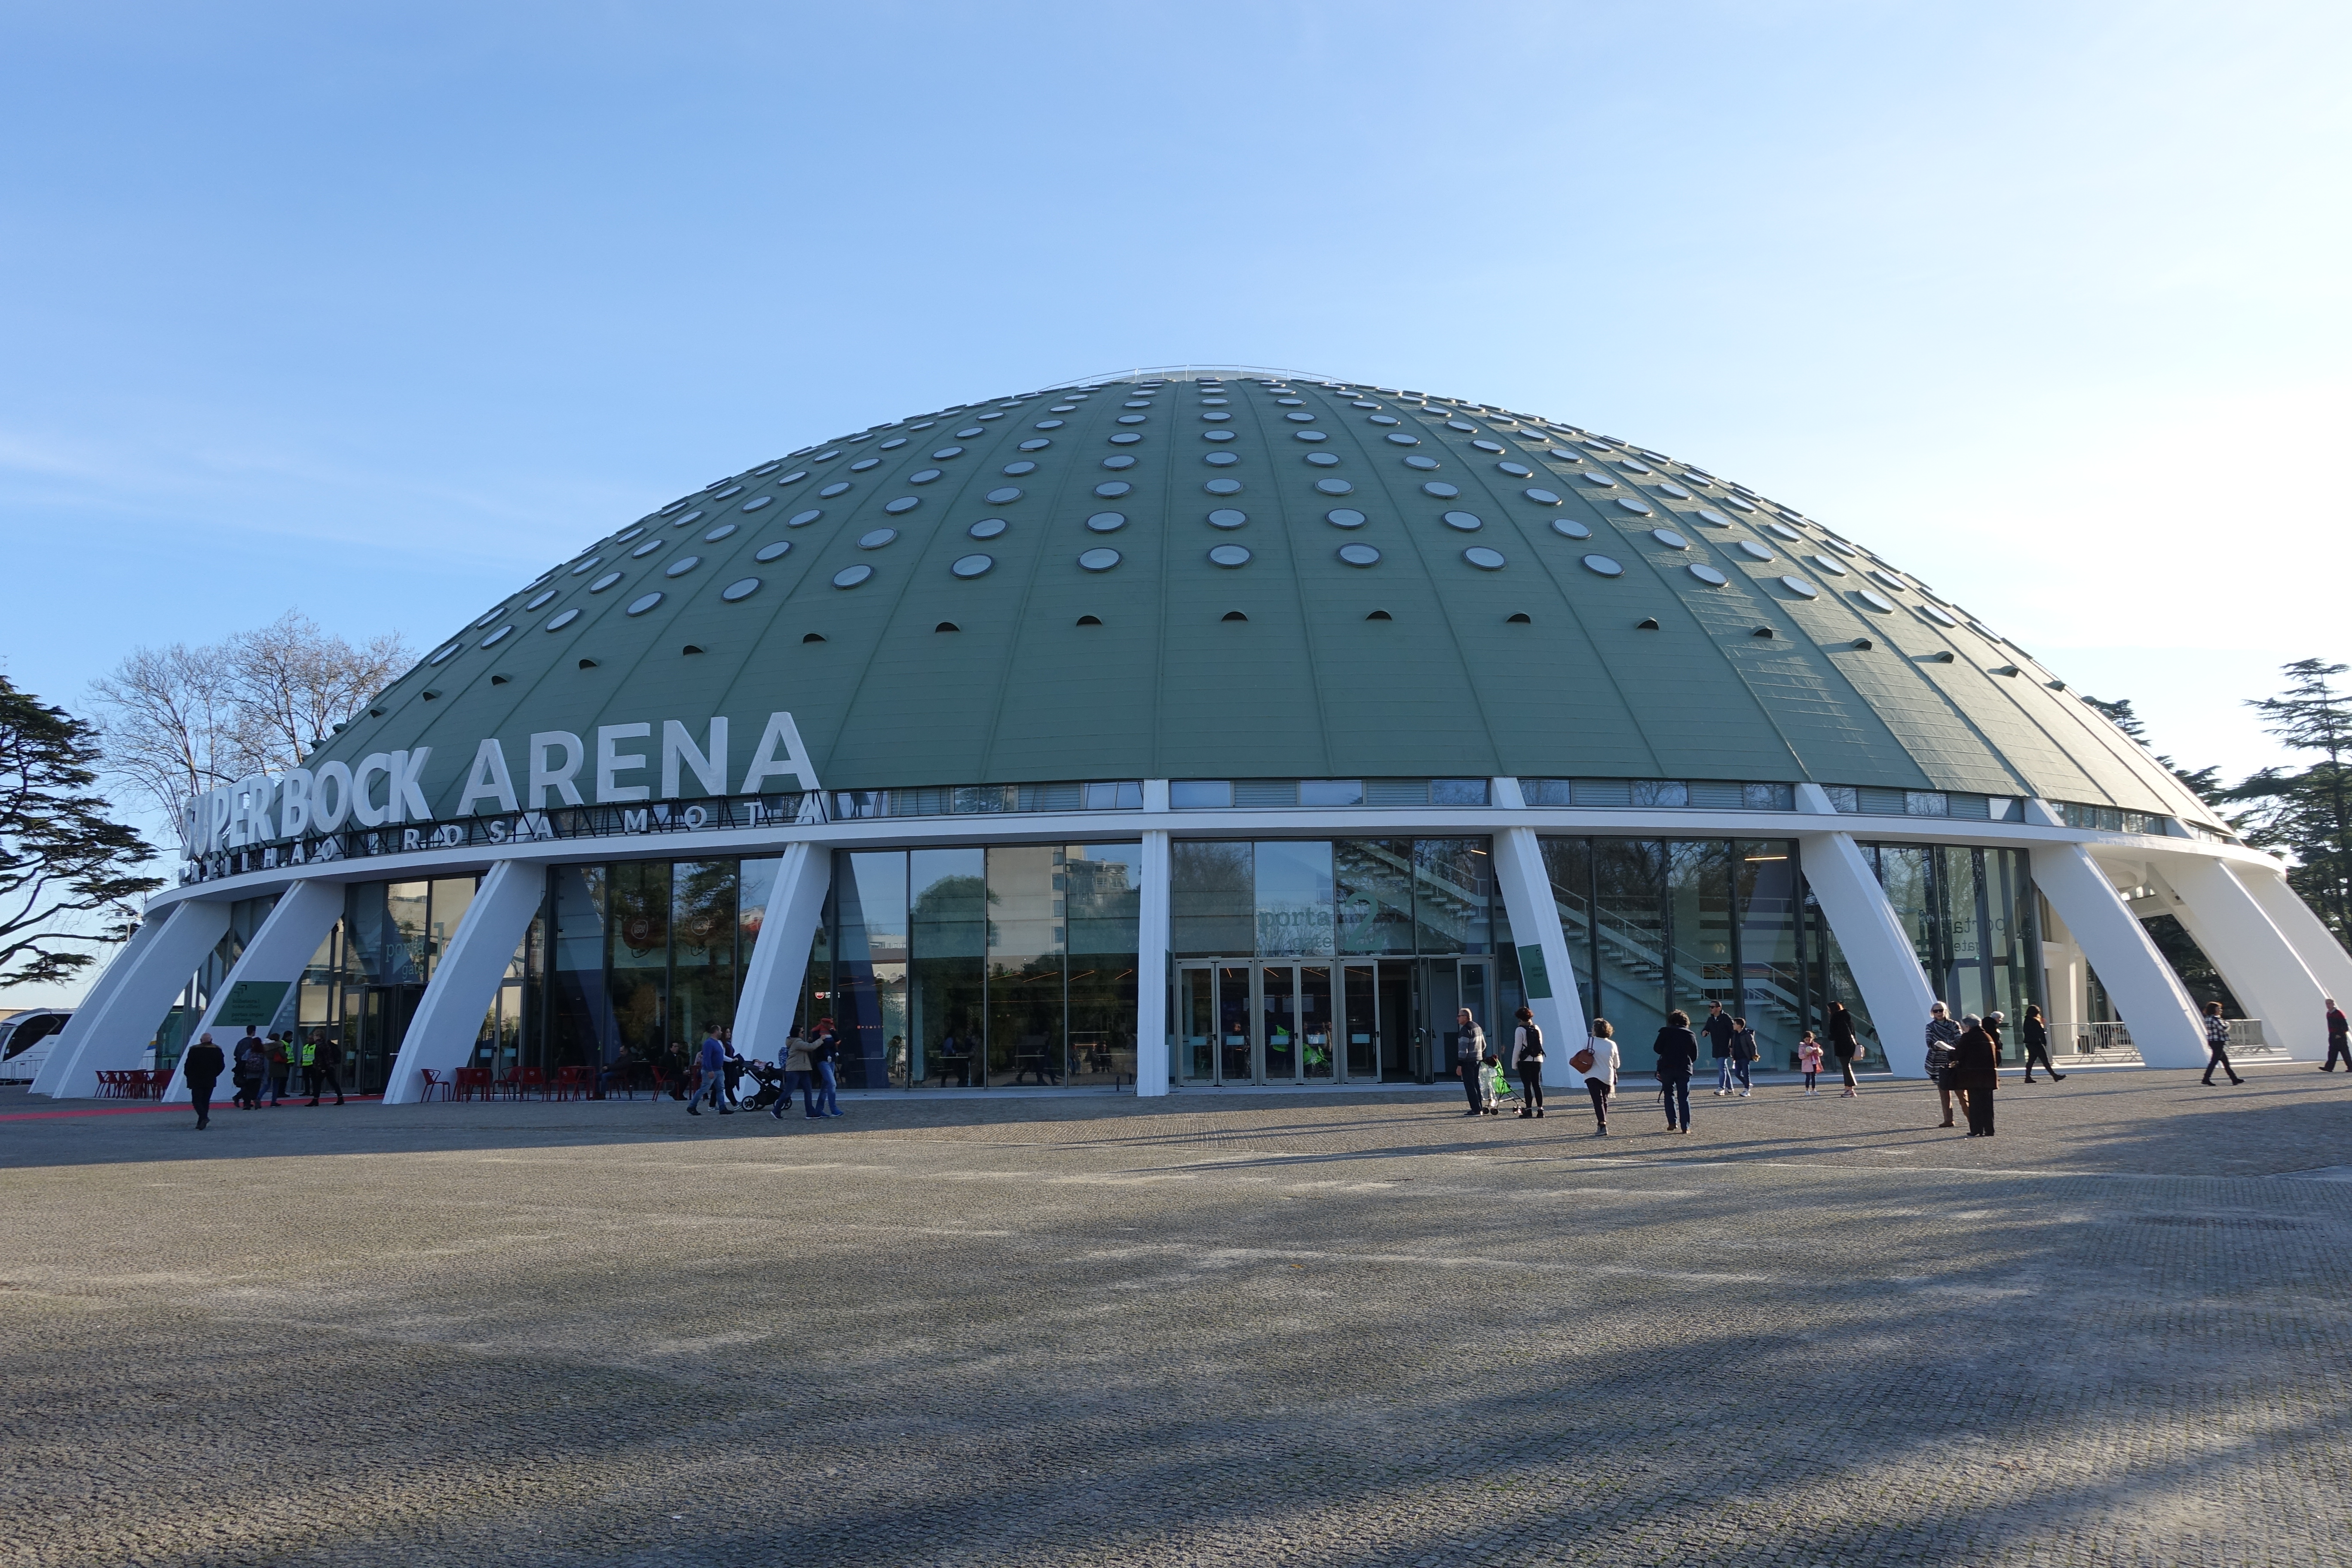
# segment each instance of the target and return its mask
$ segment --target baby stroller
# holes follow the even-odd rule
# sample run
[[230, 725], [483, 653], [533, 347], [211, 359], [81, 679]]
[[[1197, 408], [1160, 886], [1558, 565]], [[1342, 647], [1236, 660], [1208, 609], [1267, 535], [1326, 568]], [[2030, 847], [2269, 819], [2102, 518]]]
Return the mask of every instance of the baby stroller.
[[747, 1059], [741, 1064], [740, 1078], [756, 1085], [755, 1090], [747, 1093], [739, 1082], [736, 1089], [739, 1108], [749, 1110], [771, 1110], [782, 1093], [783, 1075], [780, 1068], [766, 1062]]
[[1486, 1115], [1499, 1115], [1501, 1102], [1509, 1097], [1510, 1092], [1498, 1056], [1488, 1054], [1477, 1066], [1481, 1109]]

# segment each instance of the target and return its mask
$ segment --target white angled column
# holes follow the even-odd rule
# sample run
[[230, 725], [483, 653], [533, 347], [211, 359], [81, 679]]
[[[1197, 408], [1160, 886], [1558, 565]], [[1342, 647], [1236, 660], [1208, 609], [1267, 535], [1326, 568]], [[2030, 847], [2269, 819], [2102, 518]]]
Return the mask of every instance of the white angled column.
[[174, 904], [150, 924], [160, 927], [150, 940], [129, 945], [115, 963], [126, 971], [84, 1028], [80, 1012], [68, 1027], [79, 1037], [69, 1047], [54, 1050], [41, 1078], [49, 1081], [47, 1092], [58, 1098], [90, 1098], [97, 1093], [99, 1070], [127, 1070], [141, 1066], [156, 1028], [179, 994], [228, 929], [232, 910], [227, 901], [187, 899]]
[[[307, 880], [295, 883], [282, 893], [226, 976], [208, 1000], [205, 1011], [189, 1037], [191, 1043], [210, 1030], [226, 1056], [231, 1056], [243, 1026], [234, 1026], [225, 1034], [218, 1020], [242, 984], [298, 984], [302, 972], [344, 910], [344, 886], [339, 882]], [[190, 1100], [184, 1079], [176, 1074], [163, 1098], [181, 1104]]]
[[422, 1096], [427, 1068], [446, 1076], [471, 1062], [483, 1024], [532, 918], [541, 908], [548, 881], [544, 865], [510, 860], [495, 863], [484, 878], [438, 961], [406, 1031], [384, 1088], [384, 1105], [415, 1103]]
[[2175, 913], [2250, 1016], [2263, 1019], [2267, 1040], [2280, 1047], [2322, 1058], [2326, 1049], [2325, 1003], [2327, 994], [2263, 908], [2221, 859], [2206, 857], [2181, 856], [2163, 859], [2158, 870], [2181, 901]]
[[745, 973], [732, 1026], [732, 1039], [739, 1055], [781, 1063], [829, 886], [832, 853], [824, 847], [800, 841], [785, 847]]
[[126, 942], [107, 963], [65, 1026], [54, 1038], [27, 1091], [32, 1094], [51, 1095], [55, 1086], [69, 1072], [82, 1047], [128, 977], [138, 969], [142, 953], [168, 921], [169, 909], [143, 921]]
[[2268, 915], [2275, 930], [2293, 947], [2305, 966], [2326, 993], [2348, 1010], [2352, 1010], [2352, 955], [2278, 872], [2240, 863], [2230, 868], [2232, 875]]
[[1925, 1030], [1934, 996], [1910, 942], [1864, 855], [1849, 833], [1832, 832], [1800, 835], [1801, 868], [1835, 936], [1892, 1071], [1900, 1078], [1926, 1076]]
[[[1142, 879], [1137, 963], [1138, 1005], [1135, 1091], [1139, 1097], [1164, 1097], [1170, 1090], [1169, 1045], [1170, 1026], [1169, 1011], [1171, 924], [1171, 837], [1166, 830], [1145, 830], [1141, 836]], [[1165, 781], [1158, 781], [1164, 798]]]
[[2200, 1014], [2171, 969], [2106, 875], [2082, 845], [2038, 844], [2031, 851], [2033, 882], [2075, 939], [2119, 1012], [2146, 1066], [2161, 1068], [2202, 1067], [2208, 1059]]
[[[1528, 1007], [1546, 1039], [1544, 1082], [1548, 1087], [1581, 1080], [1566, 1063], [1584, 1044], [1587, 1024], [1570, 956], [1536, 833], [1532, 828], [1512, 827], [1497, 831], [1493, 843], [1496, 875], [1504, 898]], [[1507, 1019], [1490, 1020], [1497, 1051], [1507, 1058], [1514, 1024]], [[1508, 783], [1516, 795], [1517, 780], [1496, 780], [1496, 786]]]

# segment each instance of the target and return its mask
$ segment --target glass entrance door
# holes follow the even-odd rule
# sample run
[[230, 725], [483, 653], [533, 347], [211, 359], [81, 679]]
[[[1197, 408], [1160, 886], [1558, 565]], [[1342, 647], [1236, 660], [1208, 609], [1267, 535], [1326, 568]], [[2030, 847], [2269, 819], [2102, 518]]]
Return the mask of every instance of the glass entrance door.
[[1207, 964], [1181, 964], [1177, 974], [1175, 1063], [1174, 1071], [1177, 1081], [1185, 1084], [1211, 1084], [1216, 1081], [1217, 1028], [1213, 968]]
[[1300, 1023], [1297, 1000], [1297, 970], [1292, 965], [1257, 965], [1259, 980], [1259, 1035], [1262, 1045], [1262, 1081], [1269, 1083], [1291, 1083], [1298, 1080]]
[[1378, 965], [1370, 963], [1343, 965], [1340, 972], [1341, 991], [1338, 1018], [1339, 1053], [1344, 1077], [1349, 1081], [1376, 1082], [1381, 1077], [1380, 1029], [1378, 998]]
[[1300, 1077], [1306, 1081], [1328, 1083], [1340, 1080], [1339, 1058], [1335, 1037], [1332, 987], [1333, 971], [1330, 965], [1301, 965], [1298, 970], [1298, 1004], [1300, 1039]]
[[1420, 980], [1412, 961], [1370, 961], [1346, 964], [1198, 961], [1177, 964], [1173, 1073], [1179, 1084], [1229, 1085], [1409, 1081], [1417, 1077], [1414, 1008]]
[[1218, 1037], [1218, 1082], [1247, 1084], [1257, 1080], [1257, 1016], [1253, 1005], [1252, 964], [1228, 964], [1216, 967], [1216, 1012]]

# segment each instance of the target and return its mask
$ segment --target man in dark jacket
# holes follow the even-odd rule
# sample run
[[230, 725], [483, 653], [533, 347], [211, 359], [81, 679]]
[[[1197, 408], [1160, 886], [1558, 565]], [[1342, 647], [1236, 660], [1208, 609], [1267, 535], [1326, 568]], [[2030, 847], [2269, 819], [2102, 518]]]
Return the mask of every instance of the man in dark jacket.
[[2056, 1069], [2048, 1051], [2048, 1030], [2039, 1006], [2029, 1003], [2021, 1026], [2021, 1041], [2026, 1057], [2023, 1082], [2031, 1084], [2036, 1081], [2032, 1074], [2037, 1059], [2047, 1072], [2052, 1081], [2062, 1081], [2064, 1075]]
[[2339, 1056], [2343, 1058], [2347, 1072], [2352, 1072], [2352, 1024], [2332, 997], [2326, 999], [2326, 1023], [2327, 1037], [2327, 1057], [2320, 1070], [2332, 1071]]
[[1852, 1015], [1843, 1002], [1832, 1002], [1829, 1005], [1826, 1024], [1832, 1053], [1840, 1067], [1843, 1086], [1841, 1098], [1857, 1098], [1853, 1062], [1861, 1052]]
[[1690, 1116], [1689, 1083], [1697, 1058], [1697, 1040], [1688, 1026], [1688, 1015], [1677, 1010], [1668, 1013], [1665, 1026], [1659, 1031], [1654, 1045], [1658, 1064], [1656, 1073], [1662, 1085], [1669, 1131], [1688, 1134]]
[[1945, 1071], [1948, 1087], [1962, 1093], [1969, 1127], [1968, 1137], [1994, 1136], [1994, 1094], [1998, 1087], [1998, 1047], [1994, 1037], [1987, 1033], [1977, 1017], [1969, 1015], [1960, 1021], [1962, 1032], [1951, 1048], [1951, 1058]]
[[1709, 1015], [1701, 1027], [1710, 1042], [1711, 1056], [1718, 1064], [1718, 1098], [1732, 1092], [1733, 1058], [1732, 1042], [1737, 1030], [1737, 1024], [1719, 1002], [1708, 1002]]
[[1464, 1083], [1469, 1108], [1465, 1114], [1475, 1116], [1483, 1113], [1483, 1101], [1478, 1080], [1486, 1048], [1484, 1036], [1469, 1008], [1458, 1009], [1455, 1039], [1456, 1072]]
[[208, 1033], [201, 1037], [199, 1042], [188, 1049], [182, 1060], [181, 1071], [189, 1087], [192, 1104], [197, 1116], [196, 1130], [208, 1128], [210, 1104], [215, 1087], [227, 1067], [224, 1054]]
[[322, 1032], [315, 1037], [314, 1066], [311, 1082], [312, 1097], [308, 1103], [312, 1106], [319, 1105], [321, 1089], [331, 1088], [335, 1095], [335, 1104], [344, 1104], [344, 1092], [340, 1081], [340, 1068], [342, 1059], [341, 1048], [333, 1036]]

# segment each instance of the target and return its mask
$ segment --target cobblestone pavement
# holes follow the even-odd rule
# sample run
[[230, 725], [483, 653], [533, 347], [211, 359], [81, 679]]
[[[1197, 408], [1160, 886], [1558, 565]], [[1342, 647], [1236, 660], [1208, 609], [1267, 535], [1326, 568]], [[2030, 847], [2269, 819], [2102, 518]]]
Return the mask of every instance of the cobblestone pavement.
[[1938, 1129], [1927, 1087], [1875, 1083], [1855, 1102], [1770, 1084], [1744, 1102], [1698, 1095], [1696, 1134], [1673, 1139], [1631, 1093], [1601, 1142], [1580, 1096], [1540, 1122], [1466, 1118], [1444, 1093], [850, 1102], [842, 1121], [689, 1118], [672, 1101], [221, 1111], [200, 1136], [181, 1111], [68, 1117], [0, 1090], [0, 1564], [1370, 1563], [2245, 1564], [2351, 1563], [2352, 1079], [2296, 1065], [2258, 1067], [2243, 1089], [2201, 1089], [2193, 1073], [2100, 1072], [2000, 1091], [2000, 1136], [1978, 1142]]

